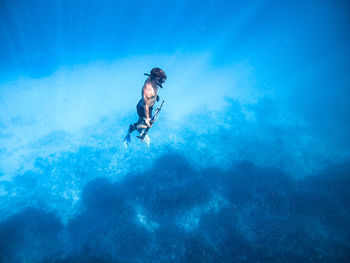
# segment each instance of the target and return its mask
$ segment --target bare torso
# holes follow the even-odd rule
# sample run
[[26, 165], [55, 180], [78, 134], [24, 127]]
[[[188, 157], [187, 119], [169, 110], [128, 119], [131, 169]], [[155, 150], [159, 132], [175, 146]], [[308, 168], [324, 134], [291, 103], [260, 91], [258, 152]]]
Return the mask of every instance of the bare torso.
[[157, 92], [158, 94], [159, 87], [155, 81], [148, 78], [145, 82], [145, 83], [142, 89], [142, 93], [143, 105], [144, 103], [146, 117], [149, 118], [149, 108], [153, 106], [155, 104], [157, 97]]

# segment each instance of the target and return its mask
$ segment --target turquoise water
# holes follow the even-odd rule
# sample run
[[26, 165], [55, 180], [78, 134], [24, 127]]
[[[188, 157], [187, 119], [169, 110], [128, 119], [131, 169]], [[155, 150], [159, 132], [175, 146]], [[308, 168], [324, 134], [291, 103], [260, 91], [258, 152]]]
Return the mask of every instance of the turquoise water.
[[[286, 1], [279, 3], [271, 1], [38, 1], [0, 1], [0, 262], [345, 262], [349, 257], [350, 178], [349, 101], [349, 4], [345, 1]], [[141, 144], [134, 134], [129, 148], [125, 149], [122, 142], [129, 125], [137, 120], [136, 108], [145, 76], [153, 67], [160, 67], [167, 73], [168, 79], [158, 96], [165, 102], [158, 121], [150, 131], [151, 145]]]

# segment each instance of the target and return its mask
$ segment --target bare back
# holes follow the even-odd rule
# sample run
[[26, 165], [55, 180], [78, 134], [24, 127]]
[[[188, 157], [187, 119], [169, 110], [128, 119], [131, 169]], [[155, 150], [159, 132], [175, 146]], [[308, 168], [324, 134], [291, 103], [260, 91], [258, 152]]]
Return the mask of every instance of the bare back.
[[155, 104], [159, 87], [156, 82], [152, 80], [149, 78], [148, 77], [142, 89], [142, 97], [145, 109], [145, 112], [146, 118], [149, 118], [149, 108], [153, 106]]

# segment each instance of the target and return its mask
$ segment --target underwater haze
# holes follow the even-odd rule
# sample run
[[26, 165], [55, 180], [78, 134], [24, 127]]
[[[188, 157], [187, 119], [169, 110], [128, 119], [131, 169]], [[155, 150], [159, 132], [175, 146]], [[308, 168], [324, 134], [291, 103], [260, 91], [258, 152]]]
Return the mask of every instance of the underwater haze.
[[[350, 6], [348, 1], [312, 0], [277, 1], [263, 0], [170, 1], [38, 0], [0, 0], [0, 262], [255, 262], [350, 262]], [[146, 76], [154, 66], [163, 69], [169, 77], [159, 92], [160, 99], [165, 101], [158, 120], [149, 132], [151, 143], [149, 147], [134, 135], [127, 150], [122, 143], [130, 124], [137, 121], [136, 107]]]

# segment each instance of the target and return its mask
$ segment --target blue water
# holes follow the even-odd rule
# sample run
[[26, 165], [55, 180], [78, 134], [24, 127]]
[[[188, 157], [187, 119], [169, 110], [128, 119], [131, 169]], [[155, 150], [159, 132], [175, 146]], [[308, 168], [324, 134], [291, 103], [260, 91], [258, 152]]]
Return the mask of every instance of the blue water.
[[[350, 74], [350, 56], [349, 5], [347, 1], [225, 1], [48, 1], [40, 0], [18, 1], [2, 0], [0, 7], [0, 262], [348, 262], [350, 257]], [[160, 67], [167, 73], [168, 79], [158, 96], [165, 102], [159, 119], [149, 132], [151, 143], [149, 148], [133, 135], [130, 147], [125, 149], [122, 142], [129, 125], [137, 120], [136, 108], [145, 76], [153, 67]]]

